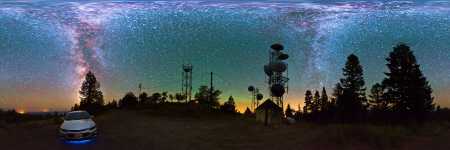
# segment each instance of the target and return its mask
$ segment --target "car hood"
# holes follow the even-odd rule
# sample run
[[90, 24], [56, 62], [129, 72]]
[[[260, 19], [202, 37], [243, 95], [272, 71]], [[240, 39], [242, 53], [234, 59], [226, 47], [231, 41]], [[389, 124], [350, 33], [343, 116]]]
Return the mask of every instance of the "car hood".
[[95, 126], [96, 125], [94, 121], [91, 119], [86, 119], [82, 120], [65, 120], [61, 126], [60, 127], [61, 129], [70, 130], [82, 130], [91, 128]]

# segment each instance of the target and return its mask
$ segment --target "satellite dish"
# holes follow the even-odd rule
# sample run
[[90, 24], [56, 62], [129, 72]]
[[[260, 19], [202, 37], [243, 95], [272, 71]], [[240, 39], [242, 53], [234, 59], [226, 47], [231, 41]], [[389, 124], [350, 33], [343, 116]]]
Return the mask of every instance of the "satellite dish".
[[287, 66], [286, 63], [279, 61], [275, 62], [274, 62], [270, 64], [270, 70], [274, 72], [283, 72], [287, 70]]
[[283, 96], [285, 92], [285, 89], [283, 85], [279, 84], [274, 84], [273, 86], [272, 84], [271, 90], [272, 96], [279, 97]]
[[192, 71], [192, 65], [183, 65], [183, 69], [185, 72], [189, 72]]
[[283, 53], [279, 55], [278, 58], [278, 59], [283, 60], [285, 60], [289, 58], [289, 55]]
[[256, 89], [252, 86], [249, 86], [248, 89], [248, 91], [252, 92], [253, 91]]
[[259, 93], [256, 95], [256, 99], [258, 100], [262, 100], [263, 98], [263, 94]]
[[284, 49], [284, 46], [280, 44], [277, 43], [272, 45], [271, 44], [271, 48], [276, 51], [280, 51]]
[[264, 72], [265, 72], [267, 76], [269, 76], [273, 75], [273, 71], [271, 69], [268, 65], [264, 65]]

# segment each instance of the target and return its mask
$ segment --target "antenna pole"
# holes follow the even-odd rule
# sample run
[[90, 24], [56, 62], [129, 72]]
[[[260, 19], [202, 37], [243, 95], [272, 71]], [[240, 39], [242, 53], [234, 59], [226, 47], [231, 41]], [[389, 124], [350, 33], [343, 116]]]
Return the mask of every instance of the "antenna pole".
[[213, 90], [214, 90], [213, 85], [213, 72], [211, 72], [210, 75], [210, 90], [209, 97], [209, 101], [212, 102]]
[[192, 72], [193, 68], [192, 64], [183, 64], [182, 69], [183, 69], [182, 74], [182, 87], [181, 91], [184, 99], [186, 103], [191, 100], [192, 84]]
[[139, 90], [139, 96], [142, 92], [142, 84], [140, 82], [138, 86]]

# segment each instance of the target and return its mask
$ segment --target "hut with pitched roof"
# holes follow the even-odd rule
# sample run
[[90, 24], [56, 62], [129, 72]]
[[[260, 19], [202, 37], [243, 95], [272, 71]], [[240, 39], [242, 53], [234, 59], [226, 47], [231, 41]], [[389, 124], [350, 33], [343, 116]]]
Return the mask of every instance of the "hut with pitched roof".
[[282, 117], [283, 111], [281, 107], [280, 107], [271, 100], [267, 100], [264, 102], [256, 108], [255, 112], [256, 118], [257, 121], [260, 122], [264, 123], [266, 125], [282, 124]]

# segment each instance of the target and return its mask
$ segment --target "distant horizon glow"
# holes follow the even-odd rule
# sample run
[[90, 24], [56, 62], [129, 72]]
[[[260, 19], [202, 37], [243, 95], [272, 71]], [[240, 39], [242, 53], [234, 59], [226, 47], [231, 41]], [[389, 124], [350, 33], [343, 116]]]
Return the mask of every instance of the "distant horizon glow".
[[431, 83], [436, 104], [450, 107], [450, 62], [450, 15], [450, 2], [436, 1], [422, 1], [330, 2], [317, 0], [301, 2], [287, 1], [280, 2], [264, 1], [151, 1], [147, 2], [125, 1], [72, 1], [68, 2], [48, 1], [24, 2], [0, 2], [0, 49], [3, 53], [0, 57], [0, 108], [20, 110], [24, 112], [42, 112], [65, 111], [79, 101], [78, 91], [85, 74], [91, 69], [100, 82], [106, 102], [118, 100], [130, 91], [137, 95], [138, 86], [141, 82], [145, 92], [150, 93], [167, 91], [173, 94], [181, 91], [181, 67], [183, 63], [193, 63], [193, 96], [200, 85], [209, 85], [209, 72], [213, 71], [215, 88], [223, 91], [221, 98], [222, 103], [232, 95], [236, 102], [239, 111], [243, 112], [250, 103], [251, 96], [246, 87], [252, 85], [262, 90], [265, 100], [269, 95], [262, 66], [267, 63], [269, 46], [274, 43], [282, 43], [290, 57], [288, 61], [290, 82], [286, 103], [296, 110], [302, 104], [305, 90], [321, 90], [323, 86], [327, 88], [327, 92], [330, 97], [334, 85], [342, 75], [342, 71], [347, 55], [354, 53], [359, 57], [364, 68], [367, 94], [373, 84], [382, 80], [386, 71], [385, 59], [396, 43], [405, 42], [412, 48], [424, 74]]

